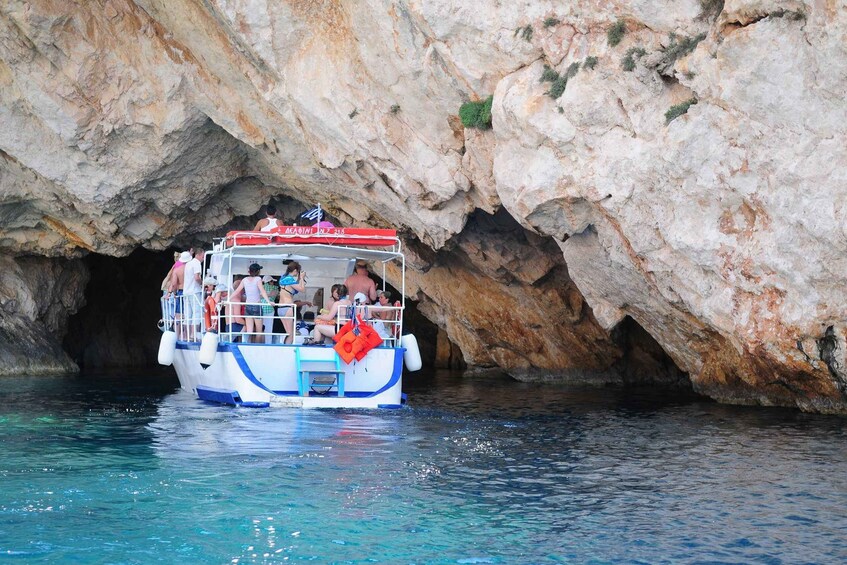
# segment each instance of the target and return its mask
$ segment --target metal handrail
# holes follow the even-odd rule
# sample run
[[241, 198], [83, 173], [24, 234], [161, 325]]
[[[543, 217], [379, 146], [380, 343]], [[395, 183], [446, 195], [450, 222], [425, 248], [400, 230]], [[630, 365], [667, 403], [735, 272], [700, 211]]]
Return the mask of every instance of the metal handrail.
[[[257, 335], [272, 339], [270, 343], [276, 343], [275, 338], [280, 338], [282, 343], [288, 336], [288, 332], [264, 332], [264, 323], [265, 319], [278, 320], [290, 320], [292, 324], [292, 344], [297, 342], [298, 305], [293, 303], [270, 303], [274, 310], [272, 316], [260, 316], [255, 319], [261, 320], [263, 331], [248, 332], [243, 330], [236, 332], [231, 330], [235, 317], [245, 318], [243, 311], [236, 317], [229, 309], [224, 313], [224, 308], [253, 306], [264, 307], [270, 305], [266, 302], [226, 301], [218, 302], [214, 316], [217, 321], [217, 330], [222, 340], [230, 342], [239, 337]], [[199, 299], [199, 294], [164, 297], [160, 298], [163, 330], [174, 329], [181, 341], [200, 342], [204, 333], [209, 330], [205, 323], [204, 302]], [[363, 319], [372, 325], [376, 322], [380, 322], [386, 330], [387, 336], [383, 336], [386, 345], [395, 346], [399, 342], [404, 306], [391, 306], [368, 305], [356, 307], [363, 309]], [[347, 307], [337, 313], [334, 330], [338, 332], [350, 319], [347, 315]], [[384, 319], [373, 316], [373, 310], [385, 312], [397, 312], [393, 319]], [[197, 316], [186, 317], [186, 309], [187, 299], [197, 300], [191, 310]], [[280, 315], [278, 308], [290, 308], [290, 314]], [[220, 325], [222, 320], [226, 326], [227, 332]]]

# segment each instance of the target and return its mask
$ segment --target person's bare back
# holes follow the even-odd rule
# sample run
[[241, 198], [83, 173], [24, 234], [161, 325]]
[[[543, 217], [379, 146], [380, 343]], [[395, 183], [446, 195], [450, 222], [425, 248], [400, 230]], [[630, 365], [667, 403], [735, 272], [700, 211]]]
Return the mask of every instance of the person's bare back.
[[171, 278], [171, 280], [169, 288], [169, 292], [173, 293], [183, 288], [184, 278], [185, 264], [181, 264], [174, 268]]

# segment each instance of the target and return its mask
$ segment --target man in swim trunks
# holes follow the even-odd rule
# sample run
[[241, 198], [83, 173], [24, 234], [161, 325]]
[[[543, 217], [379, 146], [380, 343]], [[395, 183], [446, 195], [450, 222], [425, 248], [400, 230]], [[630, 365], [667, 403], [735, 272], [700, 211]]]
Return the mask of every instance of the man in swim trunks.
[[184, 273], [186, 264], [192, 260], [190, 253], [185, 251], [180, 254], [178, 263], [173, 269], [166, 299], [172, 294], [175, 298], [176, 302], [174, 319], [175, 319], [176, 332], [179, 339], [188, 339], [184, 334], [181, 321], [184, 308], [183, 299]]

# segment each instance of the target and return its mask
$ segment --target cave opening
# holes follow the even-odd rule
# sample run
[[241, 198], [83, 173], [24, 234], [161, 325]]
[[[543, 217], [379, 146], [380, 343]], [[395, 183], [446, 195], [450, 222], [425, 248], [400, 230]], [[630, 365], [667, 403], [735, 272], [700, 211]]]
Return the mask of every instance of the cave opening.
[[688, 373], [681, 370], [653, 336], [630, 316], [626, 317], [612, 329], [612, 338], [623, 353], [616, 363], [615, 368], [625, 386], [647, 386], [692, 391], [692, 385]]
[[[157, 354], [161, 332], [158, 327], [161, 316], [159, 304], [162, 282], [173, 263], [173, 250], [151, 251], [139, 248], [126, 257], [115, 257], [92, 253], [82, 259], [90, 274], [90, 280], [85, 289], [85, 305], [69, 318], [67, 332], [63, 341], [63, 348], [84, 373], [98, 372], [109, 369], [140, 369], [157, 367]], [[419, 311], [417, 302], [406, 297], [404, 332], [416, 334], [424, 367], [434, 367], [436, 360], [436, 346], [439, 329]], [[397, 290], [388, 285], [394, 296], [399, 296]]]

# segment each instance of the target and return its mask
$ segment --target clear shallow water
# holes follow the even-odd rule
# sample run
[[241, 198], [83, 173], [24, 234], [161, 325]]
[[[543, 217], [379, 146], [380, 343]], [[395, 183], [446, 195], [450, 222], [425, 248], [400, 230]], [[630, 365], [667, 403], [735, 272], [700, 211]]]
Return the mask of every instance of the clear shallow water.
[[414, 563], [513, 563], [604, 562], [841, 563], [847, 559], [847, 419], [808, 415], [786, 410], [740, 408], [617, 390], [572, 390], [492, 378], [465, 378], [443, 374], [417, 377], [406, 386], [412, 406], [400, 411], [363, 412], [236, 409], [205, 404], [178, 390], [174, 379], [147, 377], [0, 379], [0, 562], [145, 563], [155, 562], [270, 563], [290, 561]]

